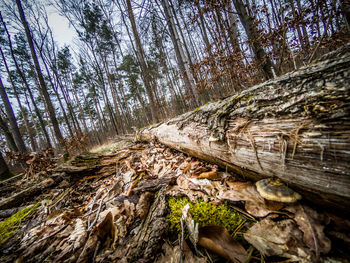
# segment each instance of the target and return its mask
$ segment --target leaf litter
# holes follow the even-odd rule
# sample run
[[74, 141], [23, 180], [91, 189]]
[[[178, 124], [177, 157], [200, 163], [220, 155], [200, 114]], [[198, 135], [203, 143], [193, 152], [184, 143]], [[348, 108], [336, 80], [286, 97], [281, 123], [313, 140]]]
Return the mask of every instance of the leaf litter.
[[[126, 143], [124, 148], [102, 153], [88, 153], [80, 155], [65, 163], [49, 160], [50, 152], [28, 155], [25, 161], [29, 166], [24, 177], [16, 182], [0, 183], [0, 189], [12, 189], [1, 193], [0, 206], [14, 195], [25, 192], [28, 187], [39, 187], [45, 185], [30, 198], [13, 201], [12, 207], [40, 203], [22, 223], [20, 229], [5, 242], [1, 244], [1, 262], [213, 262], [226, 262], [219, 260], [225, 259], [231, 262], [253, 262], [286, 259], [304, 262], [314, 262], [319, 260], [331, 251], [331, 241], [325, 232], [325, 227], [331, 222], [337, 222], [342, 219], [321, 213], [300, 202], [290, 204], [265, 200], [258, 192], [253, 182], [245, 181], [238, 175], [223, 171], [218, 167], [155, 143], [151, 144], [136, 144]], [[170, 213], [170, 201], [183, 203], [178, 209], [177, 231], [169, 230], [174, 214]], [[211, 220], [206, 221], [195, 216], [204, 211]], [[218, 214], [225, 215], [226, 220], [213, 220]], [[226, 223], [240, 218], [232, 228]], [[53, 181], [48, 186], [43, 183], [49, 179]], [[226, 208], [232, 212], [232, 216], [225, 214]], [[198, 203], [197, 210], [189, 209]], [[238, 217], [232, 217], [236, 212]]]

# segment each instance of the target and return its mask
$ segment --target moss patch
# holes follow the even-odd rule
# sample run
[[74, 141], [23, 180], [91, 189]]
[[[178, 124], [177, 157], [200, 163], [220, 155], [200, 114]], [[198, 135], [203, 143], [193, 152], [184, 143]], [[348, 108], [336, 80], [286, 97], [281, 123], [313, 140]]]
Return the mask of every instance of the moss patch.
[[181, 217], [181, 212], [184, 206], [189, 203], [190, 207], [189, 211], [194, 221], [198, 223], [200, 227], [208, 225], [215, 225], [224, 227], [231, 233], [242, 223], [243, 219], [238, 212], [233, 209], [229, 207], [228, 202], [221, 205], [214, 205], [200, 200], [196, 203], [192, 203], [187, 197], [183, 197], [179, 198], [170, 197], [168, 200], [168, 204], [171, 211], [168, 217], [168, 219], [170, 226], [170, 231], [175, 232], [181, 231], [180, 221]]
[[14, 233], [16, 233], [23, 219], [28, 216], [31, 212], [33, 210], [42, 204], [40, 202], [36, 204], [23, 209], [14, 214], [1, 223], [0, 224], [0, 244], [2, 244], [8, 240]]

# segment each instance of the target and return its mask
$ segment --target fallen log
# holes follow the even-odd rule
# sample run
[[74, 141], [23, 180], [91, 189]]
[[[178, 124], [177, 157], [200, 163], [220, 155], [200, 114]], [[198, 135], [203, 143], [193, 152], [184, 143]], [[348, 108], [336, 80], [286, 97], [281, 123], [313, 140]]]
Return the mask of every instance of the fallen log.
[[137, 139], [144, 141], [156, 140], [168, 146], [189, 154], [220, 165], [235, 171], [242, 175], [255, 179], [276, 176], [301, 192], [305, 198], [324, 206], [348, 212], [350, 203], [350, 59], [350, 45], [330, 54], [322, 60], [314, 64], [253, 87], [220, 101], [209, 103], [193, 111], [152, 127], [143, 129], [137, 133]]
[[4, 199], [0, 201], [0, 209], [7, 209], [12, 208], [18, 205], [20, 205], [28, 199], [43, 192], [45, 190], [51, 187], [57, 183], [54, 179], [50, 178], [44, 180], [39, 183], [32, 186], [18, 193], [12, 195], [8, 198]]

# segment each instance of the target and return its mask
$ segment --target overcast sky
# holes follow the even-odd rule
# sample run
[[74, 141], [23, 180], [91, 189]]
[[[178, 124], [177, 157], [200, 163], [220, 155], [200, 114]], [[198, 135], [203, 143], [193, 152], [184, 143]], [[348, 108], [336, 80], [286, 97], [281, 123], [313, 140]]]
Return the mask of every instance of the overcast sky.
[[73, 27], [68, 25], [69, 24], [68, 20], [64, 17], [59, 15], [57, 10], [53, 7], [48, 5], [47, 10], [49, 18], [49, 24], [53, 32], [55, 41], [57, 41], [58, 42], [60, 47], [63, 47], [64, 44], [72, 46], [73, 44], [73, 39], [77, 38], [77, 35]]

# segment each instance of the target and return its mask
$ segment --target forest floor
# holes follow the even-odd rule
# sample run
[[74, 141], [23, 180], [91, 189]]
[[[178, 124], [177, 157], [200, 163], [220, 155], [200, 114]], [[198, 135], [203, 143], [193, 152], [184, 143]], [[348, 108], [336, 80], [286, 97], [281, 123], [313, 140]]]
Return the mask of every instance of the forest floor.
[[346, 249], [350, 246], [350, 221], [325, 211], [316, 210], [302, 200], [291, 204], [267, 201], [260, 196], [254, 184], [241, 176], [156, 143], [144, 144], [130, 138], [113, 142], [77, 156], [66, 162], [52, 158], [49, 154], [33, 155], [23, 176], [0, 183], [0, 262], [7, 262], [229, 262], [313, 262], [321, 260], [325, 262], [349, 262], [350, 256]]

